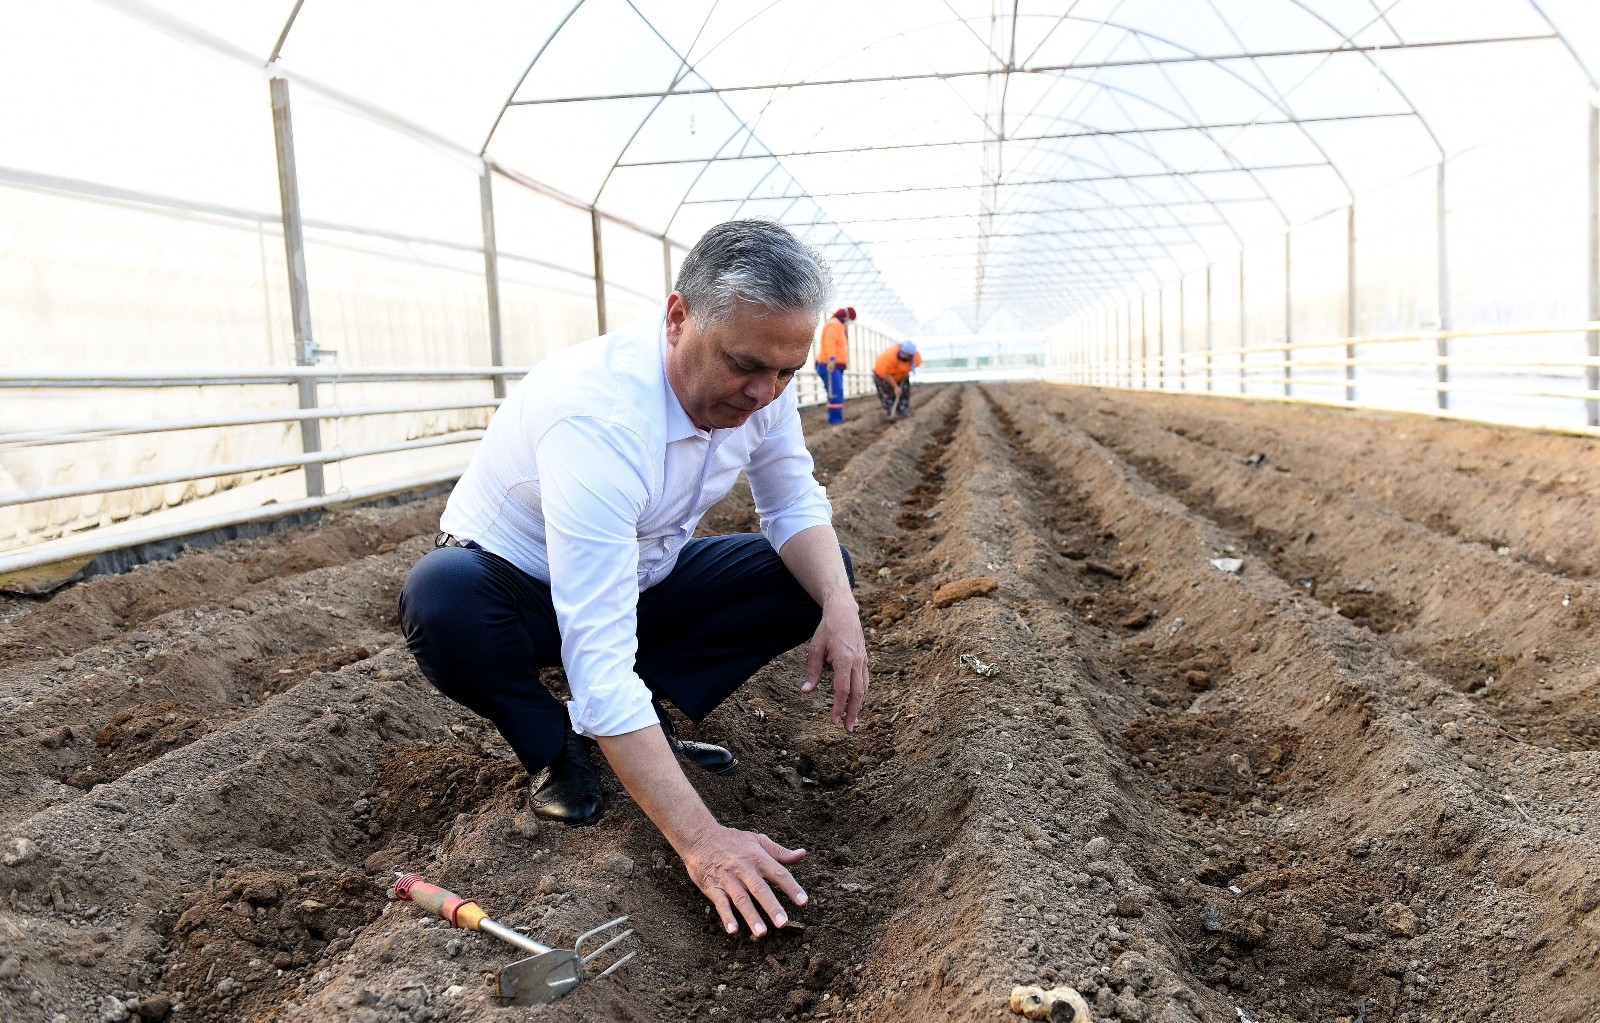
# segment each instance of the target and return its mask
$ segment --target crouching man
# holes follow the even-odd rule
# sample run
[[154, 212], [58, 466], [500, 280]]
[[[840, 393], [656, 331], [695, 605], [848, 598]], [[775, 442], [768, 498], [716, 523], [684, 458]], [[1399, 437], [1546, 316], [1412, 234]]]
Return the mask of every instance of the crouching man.
[[[757, 938], [788, 920], [774, 889], [801, 906], [807, 897], [788, 869], [805, 855], [761, 835], [719, 825], [686, 778], [679, 760], [718, 774], [735, 770], [739, 762], [723, 747], [677, 739], [662, 704], [666, 702], [698, 723], [770, 659], [810, 638], [804, 693], [816, 690], [826, 665], [833, 669], [832, 721], [852, 731], [868, 688], [865, 646], [848, 565], [803, 439], [792, 378], [805, 364], [832, 286], [827, 269], [784, 228], [765, 221], [735, 221], [715, 227], [690, 251], [661, 317], [563, 350], [536, 367], [495, 414], [479, 449], [449, 498], [435, 547], [408, 574], [399, 603], [405, 637], [423, 673], [443, 694], [491, 720], [534, 778], [529, 797], [534, 814], [571, 825], [593, 824], [606, 810], [590, 755], [596, 742], [624, 787], [675, 849], [731, 934], [743, 923]], [[692, 538], [698, 521], [744, 471], [762, 524], [760, 534]], [[564, 665], [573, 699], [564, 705], [539, 682], [541, 667]]]

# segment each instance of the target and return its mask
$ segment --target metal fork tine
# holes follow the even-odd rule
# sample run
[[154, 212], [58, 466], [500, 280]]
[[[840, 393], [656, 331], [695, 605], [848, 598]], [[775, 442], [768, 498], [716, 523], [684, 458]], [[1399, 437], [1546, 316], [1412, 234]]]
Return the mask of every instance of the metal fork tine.
[[614, 971], [632, 959], [637, 955], [637, 951], [633, 951], [624, 956], [595, 976], [595, 980], [602, 978]]
[[623, 940], [633, 935], [634, 931], [630, 928], [607, 941], [597, 949], [590, 953], [581, 956], [582, 965], [587, 966], [590, 961], [599, 956]]
[[623, 916], [598, 926], [578, 936], [574, 944], [574, 951], [581, 958], [585, 958], [582, 951], [584, 942], [596, 935], [627, 922], [629, 916]]

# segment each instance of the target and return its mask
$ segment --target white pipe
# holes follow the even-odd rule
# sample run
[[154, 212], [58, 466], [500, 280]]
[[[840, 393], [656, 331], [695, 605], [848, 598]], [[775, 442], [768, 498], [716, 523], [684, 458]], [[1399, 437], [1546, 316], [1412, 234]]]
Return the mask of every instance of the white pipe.
[[13, 388], [77, 386], [103, 387], [283, 384], [309, 379], [332, 383], [457, 379], [486, 379], [527, 375], [530, 367], [390, 367], [286, 366], [269, 369], [241, 369], [229, 367], [210, 369], [142, 369], [93, 370], [46, 368], [12, 370], [0, 378], [0, 386]]
[[48, 542], [37, 547], [0, 555], [0, 576], [40, 566], [89, 558], [112, 551], [204, 532], [212, 529], [278, 518], [301, 512], [401, 493], [459, 479], [461, 470], [453, 469], [402, 481], [389, 482], [351, 490], [341, 490], [324, 496], [270, 504], [253, 510], [228, 512], [142, 530], [95, 537], [93, 533], [68, 540]]
[[480, 440], [485, 431], [474, 430], [394, 444], [354, 449], [335, 448], [297, 457], [234, 463], [165, 473], [154, 473], [83, 484], [70, 484], [33, 490], [0, 494], [0, 508], [45, 501], [164, 485], [198, 479], [328, 463], [376, 455]]
[[369, 406], [331, 406], [269, 414], [249, 413], [232, 416], [199, 417], [186, 419], [103, 421], [82, 425], [61, 424], [42, 426], [32, 430], [8, 433], [0, 432], [0, 446], [42, 445], [79, 442], [129, 435], [194, 429], [290, 422], [313, 417], [324, 419], [461, 410], [499, 406], [501, 399], [419, 405]]

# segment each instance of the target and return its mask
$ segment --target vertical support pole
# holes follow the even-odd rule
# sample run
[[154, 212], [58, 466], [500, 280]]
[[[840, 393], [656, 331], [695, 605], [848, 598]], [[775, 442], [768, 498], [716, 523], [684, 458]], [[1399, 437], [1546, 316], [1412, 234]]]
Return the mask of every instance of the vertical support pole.
[[[500, 299], [498, 282], [497, 251], [493, 205], [492, 169], [485, 163], [480, 176], [480, 191], [490, 356], [491, 366], [504, 366]], [[494, 398], [500, 399], [506, 396], [505, 377], [495, 376], [492, 381]]]
[[662, 242], [663, 254], [664, 296], [669, 297], [673, 291], [675, 283], [673, 270], [672, 247], [670, 239], [663, 235]]
[[[293, 328], [296, 366], [315, 366], [317, 359], [317, 348], [312, 332], [302, 224], [299, 200], [288, 83], [286, 78], [272, 77], [270, 84], [283, 227]], [[320, 452], [320, 419], [308, 418], [301, 421], [302, 449], [308, 455]], [[305, 488], [309, 498], [325, 495], [323, 463], [304, 465]], [[315, 379], [301, 378], [296, 382], [300, 409], [318, 408], [318, 385]]]
[[1205, 361], [1205, 390], [1211, 393], [1214, 389], [1213, 361], [1214, 339], [1214, 323], [1212, 293], [1212, 264], [1208, 264], [1205, 271], [1205, 344], [1206, 348]]
[[[1589, 108], [1588, 159], [1589, 220], [1588, 243], [1588, 314], [1591, 322], [1600, 321], [1600, 97], [1596, 97]], [[1586, 401], [1586, 422], [1591, 427], [1600, 426], [1600, 398], [1593, 396], [1593, 392], [1600, 391], [1600, 366], [1591, 364], [1585, 368], [1585, 385], [1591, 396]], [[1590, 360], [1600, 359], [1600, 332], [1589, 331], [1586, 338], [1586, 353]]]
[[1248, 319], [1246, 301], [1245, 253], [1241, 250], [1239, 260], [1239, 344], [1238, 364], [1240, 395], [1247, 393], [1246, 372], [1246, 356], [1245, 350], [1248, 334]]
[[597, 334], [604, 335], [607, 331], [606, 299], [605, 288], [602, 235], [603, 221], [600, 211], [596, 208], [591, 208], [593, 247], [594, 279], [597, 319]]
[[1293, 340], [1292, 303], [1292, 230], [1286, 228], [1284, 250], [1284, 271], [1285, 275], [1284, 296], [1284, 337], [1282, 389], [1284, 397], [1290, 397], [1292, 389], [1292, 354], [1290, 346]]
[[1140, 381], [1139, 386], [1143, 389], [1149, 389], [1150, 366], [1149, 357], [1147, 314], [1147, 295], [1141, 295], [1139, 301], [1140, 337]]
[[1450, 342], [1445, 333], [1453, 328], [1449, 282], [1447, 235], [1446, 162], [1442, 156], [1437, 169], [1437, 246], [1439, 329], [1440, 333], [1436, 340], [1436, 355], [1437, 407], [1444, 410], [1450, 407], [1448, 387], [1449, 381], [1448, 359], [1450, 352]]
[[1178, 363], [1177, 363], [1179, 391], [1187, 391], [1186, 376], [1186, 359], [1187, 355], [1186, 344], [1185, 299], [1185, 278], [1180, 276], [1178, 284], [1179, 307], [1178, 312]]
[[[1346, 339], [1355, 337], [1358, 329], [1357, 253], [1356, 244], [1356, 199], [1352, 198], [1347, 217], [1346, 317]], [[1356, 355], [1356, 345], [1347, 341], [1344, 350], [1345, 365], [1344, 370], [1345, 383], [1344, 396], [1347, 403], [1355, 403], [1356, 369], [1354, 362]]]
[[1166, 389], [1167, 381], [1168, 359], [1166, 348], [1165, 323], [1165, 308], [1164, 287], [1158, 289], [1157, 295], [1158, 307], [1158, 359], [1159, 385], [1162, 390]]

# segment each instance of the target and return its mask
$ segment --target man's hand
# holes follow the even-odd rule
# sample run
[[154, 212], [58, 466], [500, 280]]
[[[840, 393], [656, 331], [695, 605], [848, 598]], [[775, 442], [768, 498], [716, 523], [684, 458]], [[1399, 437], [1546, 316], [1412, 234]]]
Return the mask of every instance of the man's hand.
[[789, 920], [773, 888], [777, 888], [797, 907], [805, 905], [809, 898], [786, 867], [800, 861], [806, 850], [789, 850], [762, 834], [714, 825], [681, 852], [691, 879], [714, 905], [727, 934], [737, 934], [741, 917], [755, 939], [766, 935], [768, 920], [781, 929]]
[[824, 609], [822, 619], [810, 642], [806, 678], [801, 692], [813, 692], [819, 684], [825, 663], [832, 667], [834, 698], [830, 719], [853, 732], [857, 717], [866, 697], [868, 686], [867, 654], [857, 604], [847, 596], [830, 602]]

